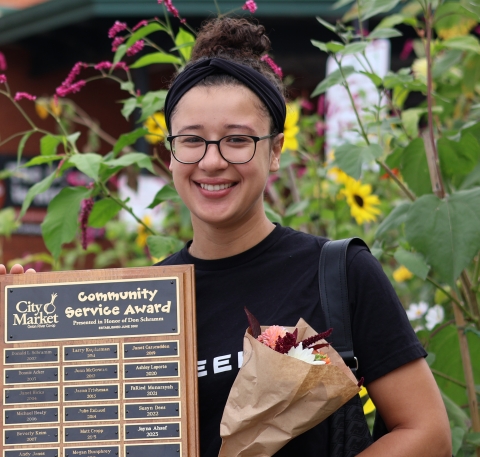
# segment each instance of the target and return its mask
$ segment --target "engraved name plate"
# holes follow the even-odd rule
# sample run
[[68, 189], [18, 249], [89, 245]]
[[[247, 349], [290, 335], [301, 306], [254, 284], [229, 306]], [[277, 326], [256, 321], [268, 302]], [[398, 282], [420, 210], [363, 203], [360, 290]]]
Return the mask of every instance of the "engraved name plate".
[[149, 342], [128, 344], [124, 344], [124, 358], [140, 358], [163, 357], [178, 356], [178, 341], [164, 341], [162, 342]]
[[49, 443], [59, 443], [59, 430], [57, 426], [52, 428], [19, 429], [10, 429], [4, 430], [4, 445], [26, 444]]
[[64, 427], [64, 442], [68, 443], [71, 442], [80, 442], [103, 441], [119, 441], [119, 425], [102, 425], [97, 426], [85, 425], [87, 426], [75, 427]]
[[58, 382], [58, 367], [46, 368], [39, 367], [33, 368], [27, 367], [29, 368], [11, 369], [5, 369], [4, 380], [5, 384], [17, 384], [40, 383], [47, 383]]
[[165, 402], [163, 403], [131, 403], [125, 404], [125, 419], [133, 419], [164, 418], [176, 418], [180, 417], [180, 402]]
[[88, 406], [65, 407], [64, 416], [64, 420], [70, 422], [99, 421], [119, 420], [119, 409], [118, 405], [96, 405], [94, 406], [90, 405]]
[[36, 388], [12, 389], [4, 389], [4, 403], [8, 405], [13, 404], [43, 403], [50, 402], [59, 402], [58, 393], [58, 387], [52, 387], [46, 388], [40, 387]]
[[[84, 447], [64, 448], [64, 457], [98, 457], [102, 456], [115, 457], [119, 455], [119, 446], [95, 446], [93, 447]], [[134, 457], [134, 455], [130, 454], [131, 457]], [[139, 457], [143, 454], [138, 454]], [[159, 457], [158, 455], [155, 457]]]
[[108, 359], [118, 359], [118, 344], [113, 344], [109, 345], [99, 345], [77, 346], [64, 346], [64, 360], [67, 361], [99, 360]]
[[134, 424], [129, 424], [125, 425], [125, 436], [126, 440], [145, 440], [149, 439], [172, 438], [180, 438], [181, 435], [180, 430], [180, 422], [175, 422], [173, 423], [156, 423]]
[[53, 347], [49, 348], [45, 347], [39, 347], [37, 348], [5, 349], [4, 360], [4, 364], [18, 364], [39, 363], [58, 362], [59, 358], [58, 353], [59, 347]]
[[4, 410], [4, 423], [7, 425], [15, 424], [49, 423], [47, 422], [55, 423], [59, 422], [58, 407], [52, 407], [50, 408], [43, 408], [21, 409], [8, 409]]
[[179, 376], [179, 362], [158, 362], [150, 364], [141, 363], [131, 364], [124, 364], [124, 376], [126, 379], [137, 378], [170, 377], [175, 377]]
[[118, 400], [120, 396], [118, 384], [113, 384], [111, 385], [84, 385], [64, 387], [64, 402], [87, 401]]
[[159, 383], [147, 383], [125, 384], [124, 397], [125, 399], [140, 398], [155, 398], [178, 397], [180, 387], [178, 382], [163, 382]]
[[19, 450], [4, 450], [4, 457], [58, 457], [60, 456], [59, 452], [59, 448], [50, 448], [46, 449], [42, 448], [28, 449], [23, 448]]
[[113, 365], [89, 365], [81, 366], [77, 365], [64, 367], [64, 381], [98, 380], [119, 379], [118, 368], [118, 364]]
[[182, 455], [181, 450], [181, 443], [166, 443], [164, 444], [148, 444], [126, 445], [125, 448], [125, 455], [134, 457], [138, 456], [145, 457], [177, 457]]

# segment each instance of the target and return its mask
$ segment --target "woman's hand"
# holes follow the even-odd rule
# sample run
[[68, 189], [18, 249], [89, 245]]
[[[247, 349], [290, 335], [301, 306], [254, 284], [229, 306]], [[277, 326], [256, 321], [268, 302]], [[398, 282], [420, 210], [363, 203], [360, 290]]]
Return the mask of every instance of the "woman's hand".
[[372, 399], [390, 431], [364, 451], [358, 455], [364, 457], [384, 456], [395, 457], [451, 457], [452, 453], [450, 427], [444, 404], [433, 376], [425, 360], [419, 359], [400, 367], [366, 386]]
[[[32, 273], [36, 273], [36, 271], [32, 268], [30, 268], [25, 271], [23, 266], [19, 264], [14, 264], [16, 265], [13, 265], [10, 271], [10, 274], [15, 274]], [[7, 273], [7, 269], [6, 269], [5, 265], [1, 264], [0, 265], [0, 275], [3, 275]]]

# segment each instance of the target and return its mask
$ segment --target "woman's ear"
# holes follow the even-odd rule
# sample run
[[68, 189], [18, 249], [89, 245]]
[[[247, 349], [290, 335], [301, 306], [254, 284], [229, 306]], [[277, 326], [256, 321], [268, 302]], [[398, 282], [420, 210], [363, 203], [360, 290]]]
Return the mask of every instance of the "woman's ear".
[[270, 172], [275, 172], [279, 170], [280, 164], [280, 157], [284, 142], [284, 134], [280, 132], [273, 140], [272, 144], [272, 148], [270, 160]]

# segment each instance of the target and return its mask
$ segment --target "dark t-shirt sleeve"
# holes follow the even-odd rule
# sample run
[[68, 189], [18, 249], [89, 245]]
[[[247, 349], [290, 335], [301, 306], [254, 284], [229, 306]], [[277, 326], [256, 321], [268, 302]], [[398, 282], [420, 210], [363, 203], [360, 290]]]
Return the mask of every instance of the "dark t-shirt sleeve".
[[364, 248], [357, 246], [350, 246], [348, 258], [348, 274], [349, 296], [352, 324], [352, 334], [354, 349], [359, 362], [358, 377], [364, 377], [365, 385], [409, 362], [426, 356], [426, 352], [420, 343], [407, 317], [404, 309], [391, 284], [383, 271], [379, 262]]

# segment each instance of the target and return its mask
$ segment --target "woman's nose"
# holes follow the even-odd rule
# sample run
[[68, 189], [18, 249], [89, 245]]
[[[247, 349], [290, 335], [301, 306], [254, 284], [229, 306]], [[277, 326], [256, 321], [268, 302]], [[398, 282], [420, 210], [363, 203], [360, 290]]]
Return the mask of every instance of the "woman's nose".
[[223, 169], [228, 167], [228, 163], [223, 157], [220, 152], [219, 144], [213, 144], [211, 143], [207, 145], [206, 153], [198, 165], [202, 168], [218, 168]]

